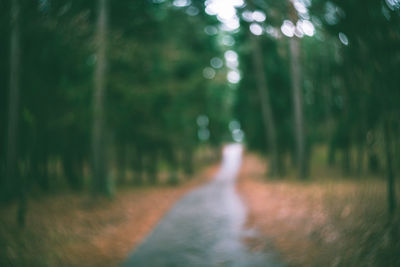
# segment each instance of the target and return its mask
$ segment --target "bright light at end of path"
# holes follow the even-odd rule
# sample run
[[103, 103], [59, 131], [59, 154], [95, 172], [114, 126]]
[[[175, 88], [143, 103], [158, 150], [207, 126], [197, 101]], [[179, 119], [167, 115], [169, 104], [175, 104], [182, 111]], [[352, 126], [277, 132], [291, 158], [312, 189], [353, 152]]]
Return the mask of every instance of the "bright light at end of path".
[[223, 152], [224, 156], [229, 155], [241, 155], [243, 148], [241, 144], [228, 144], [230, 145], [226, 145], [223, 149]]

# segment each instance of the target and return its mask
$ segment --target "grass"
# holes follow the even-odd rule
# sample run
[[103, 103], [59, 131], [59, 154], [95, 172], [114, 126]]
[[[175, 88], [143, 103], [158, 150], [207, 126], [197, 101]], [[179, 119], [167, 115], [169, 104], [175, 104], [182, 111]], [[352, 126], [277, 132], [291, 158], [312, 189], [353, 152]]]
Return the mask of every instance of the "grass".
[[335, 172], [328, 170], [326, 177], [313, 179], [304, 183], [296, 181], [291, 177], [281, 180], [266, 181], [265, 176], [266, 165], [260, 158], [253, 155], [246, 155], [240, 177], [239, 189], [245, 202], [249, 208], [249, 217], [248, 226], [255, 228], [265, 236], [256, 240], [247, 240], [254, 249], [273, 249], [279, 252], [283, 260], [290, 266], [400, 266], [400, 232], [399, 213], [393, 218], [388, 217], [386, 205], [386, 184], [382, 179], [351, 179], [335, 178]]

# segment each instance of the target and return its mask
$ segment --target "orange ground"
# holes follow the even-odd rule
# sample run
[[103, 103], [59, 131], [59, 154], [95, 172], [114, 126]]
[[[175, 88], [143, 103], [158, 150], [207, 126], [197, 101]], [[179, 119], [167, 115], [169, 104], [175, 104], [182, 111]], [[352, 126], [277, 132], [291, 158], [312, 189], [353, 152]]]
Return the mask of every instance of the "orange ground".
[[262, 234], [258, 237], [246, 240], [253, 249], [266, 250], [274, 249], [289, 266], [400, 266], [400, 257], [399, 220], [388, 221], [386, 209], [385, 183], [381, 180], [368, 182], [339, 180], [328, 182], [312, 182], [302, 183], [285, 178], [281, 180], [266, 180], [266, 164], [259, 157], [249, 154], [245, 156], [243, 166], [240, 173], [238, 189], [249, 210], [248, 227], [254, 228]]
[[218, 166], [212, 166], [203, 171], [193, 179], [177, 187], [160, 186], [156, 187], [128, 188], [118, 191], [114, 200], [101, 199], [95, 202], [88, 199], [88, 197], [76, 194], [49, 196], [29, 201], [26, 229], [20, 231], [14, 224], [15, 207], [0, 208], [0, 266], [116, 266], [123, 261], [132, 250], [153, 228], [162, 217], [181, 196], [195, 187], [205, 182], [212, 177]]
[[[240, 172], [238, 190], [249, 209], [248, 227], [256, 229], [260, 233], [259, 237], [246, 240], [254, 250], [275, 250], [289, 266], [400, 266], [400, 245], [398, 221], [388, 224], [385, 206], [385, 182], [379, 181], [364, 185], [359, 181], [334, 181], [329, 185], [314, 182], [302, 183], [291, 180], [266, 181], [265, 176], [266, 164], [258, 157], [247, 153]], [[15, 223], [15, 207], [0, 207], [0, 266], [116, 266], [127, 257], [128, 253], [148, 234], [162, 217], [183, 194], [212, 178], [218, 167], [216, 164], [202, 172], [193, 179], [177, 187], [158, 186], [154, 187], [128, 188], [118, 191], [116, 198], [112, 201], [104, 199], [93, 202], [83, 194], [72, 194], [52, 195], [29, 200], [27, 226], [24, 230], [19, 230]]]

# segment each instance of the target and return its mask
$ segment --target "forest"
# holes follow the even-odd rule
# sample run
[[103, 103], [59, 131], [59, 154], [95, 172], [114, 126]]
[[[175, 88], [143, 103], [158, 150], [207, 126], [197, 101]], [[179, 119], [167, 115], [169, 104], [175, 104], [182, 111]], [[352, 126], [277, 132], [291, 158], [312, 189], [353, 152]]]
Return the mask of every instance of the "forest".
[[[130, 195], [135, 198], [153, 190], [156, 199], [167, 192], [177, 197], [159, 215], [163, 214], [189, 189], [200, 185], [201, 175], [210, 176], [211, 170], [226, 155], [220, 151], [231, 143], [243, 145], [244, 155], [238, 183], [239, 193], [255, 197], [260, 190], [260, 198], [243, 198], [267, 209], [268, 204], [261, 199], [262, 191], [276, 193], [287, 185], [289, 198], [319, 191], [329, 203], [337, 201], [338, 219], [343, 225], [348, 213], [363, 219], [358, 224], [350, 222], [350, 229], [369, 233], [365, 240], [354, 238], [348, 244], [361, 244], [365, 251], [349, 255], [350, 259], [322, 256], [328, 263], [312, 257], [299, 262], [290, 258], [291, 246], [276, 246], [289, 266], [367, 266], [399, 266], [400, 232], [399, 199], [400, 187], [397, 179], [400, 167], [400, 0], [150, 0], [68, 0], [0, 0], [0, 169], [0, 251], [0, 266], [35, 266], [76, 265], [60, 256], [47, 256], [45, 263], [33, 258], [36, 220], [50, 221], [50, 215], [38, 212], [64, 196], [78, 198], [86, 208], [101, 212], [101, 205], [109, 206]], [[365, 186], [366, 191], [356, 200], [364, 204], [362, 217], [351, 195]], [[261, 173], [253, 180], [255, 189], [241, 180], [257, 171]], [[122, 258], [102, 264], [109, 267], [119, 263], [127, 256], [120, 252]], [[155, 209], [162, 200], [145, 204], [148, 210]], [[135, 200], [130, 205], [138, 205], [146, 200]], [[69, 203], [60, 202], [59, 210]], [[297, 244], [288, 237], [287, 244]], [[47, 246], [43, 253], [52, 254]]]

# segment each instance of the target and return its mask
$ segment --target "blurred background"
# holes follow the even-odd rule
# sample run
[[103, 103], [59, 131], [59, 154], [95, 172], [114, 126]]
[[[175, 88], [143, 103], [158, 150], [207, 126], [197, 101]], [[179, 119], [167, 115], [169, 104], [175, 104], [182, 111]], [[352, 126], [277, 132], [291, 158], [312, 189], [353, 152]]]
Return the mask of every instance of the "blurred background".
[[[378, 212], [385, 230], [388, 222], [398, 224], [395, 176], [400, 169], [400, 0], [280, 0], [145, 0], [141, 1], [79, 0], [0, 0], [0, 197], [4, 214], [13, 214], [9, 222], [3, 222], [3, 227], [12, 221], [23, 227], [29, 221], [30, 199], [73, 193], [79, 195], [116, 197], [127, 186], [181, 185], [203, 167], [219, 160], [222, 145], [233, 142], [243, 143], [248, 152], [265, 162], [263, 179], [301, 181], [306, 184], [312, 181], [351, 182], [354, 187], [369, 181], [380, 190]], [[10, 245], [16, 236], [3, 237], [0, 248], [19, 247]], [[4, 262], [11, 262], [12, 252], [0, 253]], [[370, 203], [378, 203], [375, 197]]]

